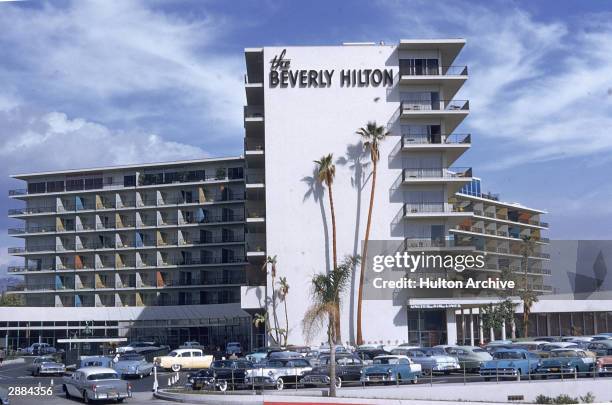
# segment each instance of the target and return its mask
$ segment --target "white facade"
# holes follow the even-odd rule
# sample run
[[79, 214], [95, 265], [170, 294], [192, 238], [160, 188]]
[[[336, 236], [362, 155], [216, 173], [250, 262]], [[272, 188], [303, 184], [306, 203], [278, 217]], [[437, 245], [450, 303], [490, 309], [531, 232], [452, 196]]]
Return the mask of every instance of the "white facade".
[[[277, 255], [279, 275], [286, 276], [291, 287], [288, 299], [290, 342], [303, 342], [301, 321], [309, 300], [310, 281], [313, 274], [326, 271], [331, 265], [331, 220], [327, 189], [316, 185], [313, 160], [333, 152], [336, 169], [333, 191], [336, 214], [338, 260], [345, 255], [360, 255], [366, 224], [371, 183], [369, 157], [363, 150], [357, 130], [371, 120], [387, 127], [391, 134], [381, 145], [373, 218], [370, 240], [402, 240], [407, 237], [427, 239], [446, 235], [458, 222], [448, 201], [462, 185], [470, 181], [471, 170], [458, 178], [448, 178], [448, 169], [469, 145], [462, 145], [458, 150], [450, 145], [420, 145], [414, 148], [399, 148], [403, 126], [412, 125], [439, 125], [442, 137], [451, 134], [468, 112], [466, 103], [450, 109], [450, 101], [467, 76], [467, 70], [447, 77], [444, 73], [464, 44], [464, 40], [442, 40], [438, 41], [403, 41], [399, 45], [351, 45], [320, 47], [269, 47], [246, 50], [247, 72], [246, 144], [264, 142], [265, 157], [249, 160], [247, 147], [246, 170], [260, 170], [265, 158], [265, 219], [266, 255]], [[407, 341], [406, 302], [364, 301], [364, 340]], [[355, 310], [357, 289], [355, 284], [344, 301], [341, 324], [343, 341], [355, 340]], [[414, 201], [423, 204], [434, 201], [443, 205], [441, 210], [406, 221], [397, 221], [397, 216], [405, 203]], [[399, 59], [436, 59], [435, 73], [412, 76], [399, 74]], [[342, 71], [359, 70], [363, 73], [371, 69], [370, 83], [361, 85], [342, 83]], [[374, 85], [374, 69], [393, 73], [393, 85]], [[287, 87], [270, 81], [272, 70], [277, 70], [281, 76], [284, 68], [289, 68]], [[316, 71], [316, 85], [309, 82], [309, 72], [304, 80], [298, 70]], [[421, 175], [424, 168], [442, 172], [438, 179]], [[254, 111], [260, 122], [257, 128], [248, 121]], [[275, 58], [286, 65], [271, 70], [271, 61]], [[403, 169], [416, 170], [416, 175], [408, 171], [404, 182], [399, 180]], [[414, 100], [401, 107], [401, 100]], [[298, 81], [292, 86], [291, 74]]]

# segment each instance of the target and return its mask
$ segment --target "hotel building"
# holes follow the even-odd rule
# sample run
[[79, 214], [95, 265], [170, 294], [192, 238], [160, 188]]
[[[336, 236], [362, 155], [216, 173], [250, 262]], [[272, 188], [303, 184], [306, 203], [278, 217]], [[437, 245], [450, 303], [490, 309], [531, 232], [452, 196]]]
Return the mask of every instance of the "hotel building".
[[[25, 202], [25, 207], [11, 211], [10, 216], [24, 220], [24, 227], [10, 231], [26, 243], [10, 252], [24, 258], [23, 266], [10, 268], [13, 273], [25, 275], [26, 310], [0, 325], [13, 339], [21, 315], [30, 334], [40, 320], [32, 307], [49, 307], [49, 313], [85, 313], [80, 319], [117, 323], [116, 333], [147, 337], [142, 309], [175, 316], [178, 332], [168, 324], [171, 345], [190, 339], [218, 345], [233, 339], [252, 345], [263, 343], [262, 329], [253, 328], [250, 316], [271, 309], [271, 280], [262, 269], [267, 256], [276, 256], [278, 276], [286, 276], [290, 289], [287, 299], [290, 343], [304, 342], [301, 322], [308, 303], [311, 275], [329, 270], [332, 265], [331, 221], [327, 187], [317, 181], [314, 160], [332, 152], [337, 171], [333, 184], [338, 256], [360, 255], [368, 210], [372, 166], [356, 130], [373, 120], [391, 133], [381, 144], [371, 235], [371, 241], [395, 241], [409, 248], [470, 247], [487, 255], [486, 267], [479, 277], [495, 276], [503, 270], [520, 271], [524, 236], [532, 241], [528, 283], [542, 295], [553, 292], [546, 280], [550, 271], [544, 211], [501, 201], [498, 197], [481, 191], [481, 182], [471, 167], [462, 167], [461, 156], [470, 149], [473, 137], [459, 129], [471, 110], [469, 102], [455, 97], [468, 77], [468, 68], [454, 62], [466, 42], [460, 38], [435, 40], [402, 40], [396, 44], [353, 43], [336, 46], [270, 47], [245, 49], [245, 58], [244, 157], [18, 175], [13, 177], [27, 182], [27, 188], [10, 196]], [[478, 307], [497, 299], [465, 290], [437, 290], [436, 295], [400, 294], [392, 300], [364, 300], [364, 338], [366, 342], [432, 344], [478, 341], [492, 336], [480, 326]], [[534, 334], [568, 334], [565, 319], [581, 312], [582, 330], [609, 330], [612, 324], [609, 302], [575, 302], [562, 309], [542, 300], [532, 308]], [[357, 276], [342, 304], [342, 341], [352, 341], [356, 334]], [[497, 338], [511, 335], [514, 324], [492, 333]], [[0, 321], [9, 316], [0, 310]]]

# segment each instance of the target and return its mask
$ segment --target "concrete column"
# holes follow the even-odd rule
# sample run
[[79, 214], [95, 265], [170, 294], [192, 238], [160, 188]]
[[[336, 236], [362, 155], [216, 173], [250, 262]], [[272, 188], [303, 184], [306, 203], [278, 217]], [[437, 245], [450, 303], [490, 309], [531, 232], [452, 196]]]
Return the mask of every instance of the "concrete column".
[[471, 307], [469, 310], [469, 314], [470, 334], [470, 345], [473, 346], [474, 346], [475, 342], [474, 333], [474, 319], [473, 310]]
[[462, 336], [462, 340], [461, 344], [463, 345], [467, 337], [466, 330], [466, 321], [465, 310], [463, 309], [460, 310], [461, 316]]
[[495, 341], [495, 335], [494, 330], [491, 326], [490, 331], [490, 341]]
[[502, 340], [505, 340], [507, 337], [506, 328], [506, 324], [507, 323], [503, 322], [502, 327]]
[[479, 343], [482, 345], [484, 345], [484, 333], [483, 322], [482, 318], [479, 313]]
[[447, 341], [447, 345], [457, 345], [457, 329], [456, 320], [455, 309], [449, 308], [446, 311], [446, 319]]
[[515, 319], [516, 318], [512, 317], [511, 322], [511, 337], [512, 339], [516, 339], [516, 326]]

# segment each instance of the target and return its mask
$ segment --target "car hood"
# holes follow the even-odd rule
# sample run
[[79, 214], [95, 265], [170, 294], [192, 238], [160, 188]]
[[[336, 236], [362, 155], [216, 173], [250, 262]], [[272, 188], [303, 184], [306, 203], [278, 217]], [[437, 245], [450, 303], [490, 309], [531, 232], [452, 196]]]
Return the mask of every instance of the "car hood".
[[520, 362], [525, 360], [523, 359], [501, 359], [495, 360], [496, 359], [484, 362], [483, 367], [486, 368], [497, 368], [512, 367], [519, 363]]
[[556, 357], [554, 358], [548, 358], [544, 359], [541, 361], [541, 365], [546, 367], [553, 366], [559, 366], [567, 364], [569, 362], [573, 361], [572, 358], [566, 357]]
[[371, 365], [364, 368], [363, 371], [365, 373], [387, 373], [389, 369], [394, 369], [396, 365], [390, 364], [383, 364], [379, 365]]

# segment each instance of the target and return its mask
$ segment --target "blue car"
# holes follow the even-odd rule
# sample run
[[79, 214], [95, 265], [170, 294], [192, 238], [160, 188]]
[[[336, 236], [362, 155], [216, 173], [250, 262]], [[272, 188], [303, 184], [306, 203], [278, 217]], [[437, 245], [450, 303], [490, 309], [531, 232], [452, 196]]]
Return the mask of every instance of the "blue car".
[[518, 381], [523, 376], [535, 373], [540, 363], [540, 357], [524, 349], [499, 349], [493, 353], [493, 359], [483, 363], [480, 368], [480, 374], [485, 381], [489, 381], [493, 378], [516, 378]]
[[372, 383], [378, 383], [389, 384], [393, 383], [398, 384], [409, 381], [415, 385], [421, 372], [415, 372], [411, 360], [407, 356], [399, 355], [384, 355], [376, 357], [371, 365], [364, 367], [361, 371], [360, 381], [365, 385]]
[[542, 379], [546, 379], [550, 375], [558, 375], [556, 376], [569, 375], [575, 378], [581, 375], [590, 376], [595, 364], [595, 359], [591, 357], [582, 349], [566, 348], [551, 350], [550, 357], [546, 359], [542, 359], [541, 363], [537, 370]]

